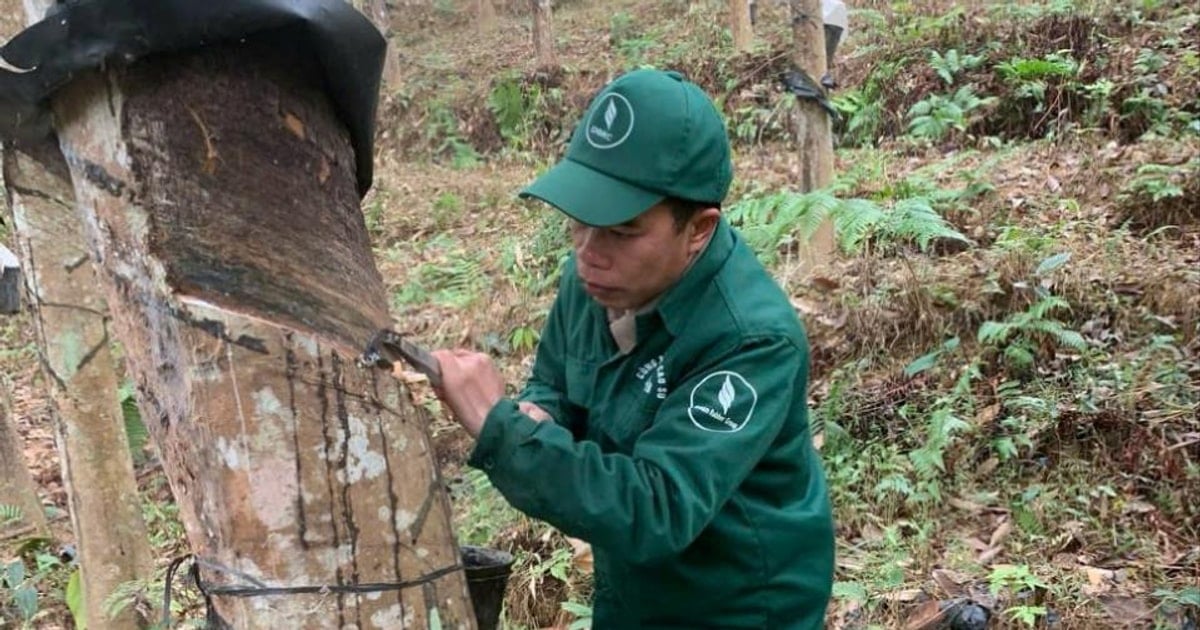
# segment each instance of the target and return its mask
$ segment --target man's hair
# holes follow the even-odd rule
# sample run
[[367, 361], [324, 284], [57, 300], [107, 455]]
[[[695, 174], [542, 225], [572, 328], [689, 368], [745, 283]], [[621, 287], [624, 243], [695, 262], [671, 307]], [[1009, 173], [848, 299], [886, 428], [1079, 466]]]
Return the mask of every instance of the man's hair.
[[700, 212], [708, 208], [714, 208], [721, 209], [721, 204], [718, 202], [708, 202], [688, 200], [676, 197], [670, 197], [665, 202], [670, 209], [672, 213], [677, 232], [682, 232], [691, 218]]

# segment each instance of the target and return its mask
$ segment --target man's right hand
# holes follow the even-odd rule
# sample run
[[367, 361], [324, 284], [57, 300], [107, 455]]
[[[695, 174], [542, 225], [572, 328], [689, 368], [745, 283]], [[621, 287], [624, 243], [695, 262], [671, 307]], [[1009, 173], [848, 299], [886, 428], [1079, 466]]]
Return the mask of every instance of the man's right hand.
[[526, 401], [522, 401], [518, 403], [518, 407], [521, 412], [527, 415], [532, 419], [539, 422], [546, 421], [552, 421], [553, 419], [544, 409], [533, 403]]

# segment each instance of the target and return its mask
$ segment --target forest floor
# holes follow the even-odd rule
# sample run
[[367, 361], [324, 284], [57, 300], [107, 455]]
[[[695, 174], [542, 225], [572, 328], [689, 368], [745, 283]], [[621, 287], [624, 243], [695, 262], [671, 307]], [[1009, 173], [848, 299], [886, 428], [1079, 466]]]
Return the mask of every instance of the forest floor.
[[[582, 109], [596, 90], [624, 70], [645, 65], [681, 70], [717, 98], [735, 142], [736, 179], [728, 212], [791, 296], [812, 338], [814, 430], [829, 476], [838, 528], [838, 568], [828, 628], [934, 628], [936, 615], [986, 613], [993, 627], [1196, 629], [1200, 616], [1200, 11], [1193, 3], [1165, 1], [851, 2], [851, 34], [838, 51], [836, 182], [822, 195], [796, 191], [800, 159], [790, 133], [795, 102], [778, 80], [788, 65], [790, 27], [778, 3], [761, 2], [756, 50], [733, 53], [721, 2], [562, 1], [557, 3], [554, 26], [562, 70], [544, 73], [534, 66], [528, 14], [504, 5], [494, 30], [481, 31], [450, 1], [397, 6], [391, 41], [400, 55], [401, 81], [389, 87], [380, 105], [376, 184], [362, 205], [398, 327], [430, 347], [467, 346], [491, 351], [515, 389], [526, 375], [567, 244], [562, 219], [547, 207], [516, 199], [516, 191], [557, 159]], [[586, 623], [591, 582], [587, 551], [549, 526], [516, 513], [465, 460], [472, 441], [445, 416], [427, 387], [413, 378], [413, 393], [434, 412], [437, 455], [451, 487], [460, 542], [504, 548], [518, 556], [504, 612], [505, 627], [534, 629]], [[24, 318], [0, 319], [0, 366], [14, 392], [14, 415], [27, 443], [27, 460], [54, 514], [66, 509], [47, 404], [39, 388], [36, 352]], [[142, 471], [147, 516], [164, 563], [184, 546], [168, 491], [150, 456]], [[795, 257], [815, 216], [835, 219], [841, 245], [833, 273], [801, 274]], [[62, 578], [47, 578], [47, 608], [52, 610]], [[69, 523], [60, 517], [56, 533], [69, 542]], [[61, 605], [42, 625], [62, 623]]]

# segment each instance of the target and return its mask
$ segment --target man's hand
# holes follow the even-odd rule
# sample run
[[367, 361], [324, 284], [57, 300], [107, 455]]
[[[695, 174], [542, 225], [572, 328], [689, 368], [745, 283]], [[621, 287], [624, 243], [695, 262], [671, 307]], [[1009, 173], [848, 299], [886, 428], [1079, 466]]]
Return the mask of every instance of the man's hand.
[[439, 361], [442, 374], [442, 386], [436, 389], [438, 395], [450, 408], [457, 420], [473, 438], [478, 437], [488, 413], [505, 394], [505, 385], [501, 374], [486, 354], [464, 350], [437, 350], [430, 353]]

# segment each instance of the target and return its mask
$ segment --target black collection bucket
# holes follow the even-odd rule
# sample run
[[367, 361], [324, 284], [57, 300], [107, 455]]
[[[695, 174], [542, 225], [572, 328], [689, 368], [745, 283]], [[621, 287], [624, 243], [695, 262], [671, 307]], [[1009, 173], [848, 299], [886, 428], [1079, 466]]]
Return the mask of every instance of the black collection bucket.
[[507, 582], [511, 572], [514, 559], [512, 555], [501, 550], [472, 546], [461, 546], [461, 552], [470, 595], [479, 630], [497, 630], [506, 591]]

